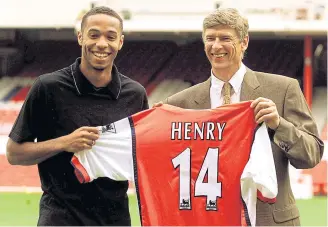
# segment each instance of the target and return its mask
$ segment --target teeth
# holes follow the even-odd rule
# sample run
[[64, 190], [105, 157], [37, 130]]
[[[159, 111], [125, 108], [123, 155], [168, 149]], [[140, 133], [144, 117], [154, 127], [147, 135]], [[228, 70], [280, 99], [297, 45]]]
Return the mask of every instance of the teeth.
[[227, 54], [214, 54], [215, 57], [219, 57], [220, 58], [226, 55]]
[[108, 54], [104, 53], [98, 53], [94, 52], [94, 54], [95, 56], [100, 58], [104, 58], [108, 56]]

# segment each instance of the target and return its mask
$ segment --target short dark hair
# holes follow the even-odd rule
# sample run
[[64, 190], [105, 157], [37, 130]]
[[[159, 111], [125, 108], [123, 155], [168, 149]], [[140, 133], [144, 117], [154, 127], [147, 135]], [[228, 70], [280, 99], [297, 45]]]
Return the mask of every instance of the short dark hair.
[[82, 32], [85, 26], [86, 21], [88, 17], [94, 15], [103, 14], [111, 16], [118, 19], [120, 22], [121, 33], [123, 30], [123, 21], [119, 14], [117, 12], [110, 8], [105, 6], [98, 6], [100, 7], [95, 7], [91, 9], [83, 16], [81, 24], [81, 30]]

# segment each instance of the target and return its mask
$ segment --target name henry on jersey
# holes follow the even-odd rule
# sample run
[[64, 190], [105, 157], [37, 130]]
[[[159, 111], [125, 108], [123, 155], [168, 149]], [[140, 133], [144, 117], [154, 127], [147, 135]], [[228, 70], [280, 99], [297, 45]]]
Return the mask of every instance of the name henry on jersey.
[[212, 122], [204, 122], [200, 123], [194, 122], [172, 122], [171, 127], [171, 140], [191, 140], [191, 139], [195, 140], [199, 139], [204, 140], [204, 139], [209, 140], [219, 140], [221, 141], [223, 136], [223, 132], [226, 125], [226, 123]]

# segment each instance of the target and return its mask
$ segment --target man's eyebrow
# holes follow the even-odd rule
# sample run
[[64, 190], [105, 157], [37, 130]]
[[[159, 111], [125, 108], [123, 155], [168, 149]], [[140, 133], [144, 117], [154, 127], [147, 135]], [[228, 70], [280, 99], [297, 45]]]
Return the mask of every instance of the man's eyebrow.
[[[98, 29], [94, 28], [90, 28], [87, 32], [87, 34], [94, 33], [100, 34], [103, 32], [101, 31]], [[109, 35], [113, 35], [117, 36], [118, 34], [118, 32], [114, 30], [106, 30], [108, 31], [104, 31], [104, 34]]]
[[88, 30], [88, 33], [93, 32], [101, 32], [97, 29], [92, 28]]
[[119, 34], [117, 32], [112, 30], [109, 30], [105, 33], [111, 33], [117, 35], [115, 34]]

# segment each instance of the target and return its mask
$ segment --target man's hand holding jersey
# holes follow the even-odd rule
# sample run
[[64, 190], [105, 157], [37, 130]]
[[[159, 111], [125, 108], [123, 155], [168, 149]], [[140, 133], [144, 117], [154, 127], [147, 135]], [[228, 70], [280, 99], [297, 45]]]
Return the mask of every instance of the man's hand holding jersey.
[[255, 121], [259, 124], [263, 122], [265, 122], [268, 127], [273, 130], [276, 130], [280, 123], [280, 117], [275, 104], [272, 100], [266, 98], [260, 97], [256, 99], [251, 103], [251, 108], [254, 108]]
[[63, 138], [64, 150], [70, 152], [76, 152], [81, 151], [87, 149], [91, 149], [91, 148], [95, 143], [95, 142], [99, 137], [99, 132], [97, 127], [80, 127], [70, 134], [64, 137]]

